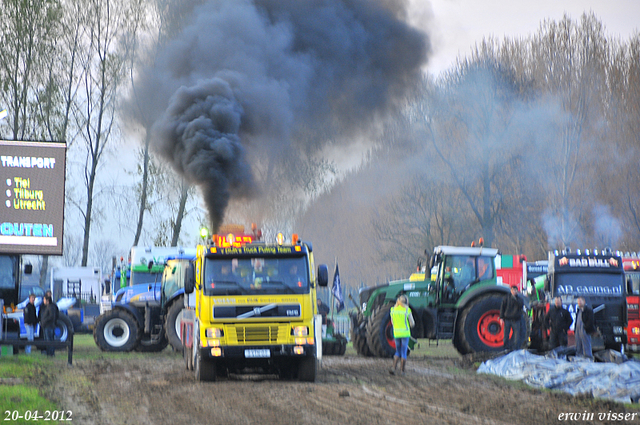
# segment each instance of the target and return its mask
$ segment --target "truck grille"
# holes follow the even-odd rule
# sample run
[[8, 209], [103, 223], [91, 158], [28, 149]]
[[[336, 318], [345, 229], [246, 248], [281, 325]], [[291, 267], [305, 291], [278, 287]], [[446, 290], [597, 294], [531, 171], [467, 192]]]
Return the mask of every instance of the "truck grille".
[[235, 340], [238, 343], [276, 343], [278, 340], [279, 331], [278, 326], [274, 325], [275, 326], [230, 326], [228, 336], [231, 341]]

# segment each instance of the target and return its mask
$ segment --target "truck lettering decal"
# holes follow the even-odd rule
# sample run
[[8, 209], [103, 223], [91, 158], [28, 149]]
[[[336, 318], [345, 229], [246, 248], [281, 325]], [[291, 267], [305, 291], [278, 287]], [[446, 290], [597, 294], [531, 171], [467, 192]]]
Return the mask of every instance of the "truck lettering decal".
[[281, 317], [301, 317], [301, 304], [279, 304], [273, 303], [265, 305], [226, 306], [215, 306], [213, 309], [213, 315], [214, 319], [224, 319], [235, 318], [239, 319], [256, 318], [261, 318], [268, 317], [272, 318]]
[[606, 286], [578, 286], [574, 287], [573, 285], [558, 285], [558, 294], [561, 295], [622, 295], [622, 286], [604, 287]]

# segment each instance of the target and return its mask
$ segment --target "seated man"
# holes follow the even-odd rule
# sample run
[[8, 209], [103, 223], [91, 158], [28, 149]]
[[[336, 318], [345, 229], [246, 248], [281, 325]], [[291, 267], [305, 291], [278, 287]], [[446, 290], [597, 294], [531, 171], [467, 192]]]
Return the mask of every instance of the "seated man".
[[330, 309], [326, 304], [325, 305], [319, 297], [317, 300], [318, 312], [322, 317], [322, 324], [325, 325], [327, 324], [327, 316], [330, 311]]

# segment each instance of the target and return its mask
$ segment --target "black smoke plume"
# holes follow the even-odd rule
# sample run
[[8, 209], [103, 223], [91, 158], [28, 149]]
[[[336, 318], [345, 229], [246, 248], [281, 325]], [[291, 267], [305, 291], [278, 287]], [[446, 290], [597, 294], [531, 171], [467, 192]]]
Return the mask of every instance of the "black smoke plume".
[[212, 0], [194, 9], [192, 21], [162, 49], [153, 67], [140, 72], [139, 91], [155, 123], [153, 127], [154, 144], [164, 158], [171, 162], [175, 169], [202, 189], [214, 231], [221, 223], [230, 197], [252, 196], [260, 184], [254, 181], [246, 152], [251, 148], [261, 157], [278, 155], [293, 145], [317, 152], [326, 141], [319, 137], [296, 138], [297, 132], [328, 128], [347, 139], [367, 130], [399, 104], [418, 80], [430, 49], [427, 36], [403, 22], [404, 2], [400, 0]]

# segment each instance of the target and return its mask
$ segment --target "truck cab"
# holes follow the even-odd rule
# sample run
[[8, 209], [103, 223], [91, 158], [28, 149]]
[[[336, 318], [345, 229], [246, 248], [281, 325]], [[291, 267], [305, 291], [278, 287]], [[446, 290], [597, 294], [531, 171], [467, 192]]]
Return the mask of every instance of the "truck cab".
[[321, 320], [317, 312], [316, 287], [327, 285], [328, 275], [327, 267], [321, 264], [315, 272], [312, 246], [293, 235], [291, 242], [286, 242], [280, 233], [277, 243], [251, 242], [236, 241], [231, 234], [223, 244], [215, 234], [210, 244], [198, 246], [195, 265], [195, 277], [193, 282], [186, 282], [185, 291], [189, 296], [185, 318], [194, 318], [188, 326], [191, 330], [192, 349], [185, 346], [185, 360], [189, 368], [195, 369], [196, 380], [211, 381], [230, 372], [238, 373], [247, 370], [258, 370], [265, 373], [275, 373], [283, 377], [295, 377], [303, 381], [315, 381], [321, 334]]
[[627, 287], [626, 306], [626, 322], [624, 330], [627, 340], [625, 347], [628, 352], [640, 352], [640, 261], [637, 253], [633, 254], [626, 254], [623, 260], [623, 267], [625, 271]]
[[561, 252], [557, 251], [549, 252], [548, 271], [544, 289], [547, 296], [547, 303], [556, 297], [560, 297], [564, 307], [573, 315], [575, 325], [575, 317], [577, 310], [577, 297], [584, 297], [587, 305], [593, 309], [596, 327], [601, 335], [593, 338], [593, 347], [599, 347], [612, 348], [618, 350], [626, 343], [624, 328], [626, 312], [626, 285], [621, 254], [609, 251], [587, 250], [573, 253], [566, 251]]

